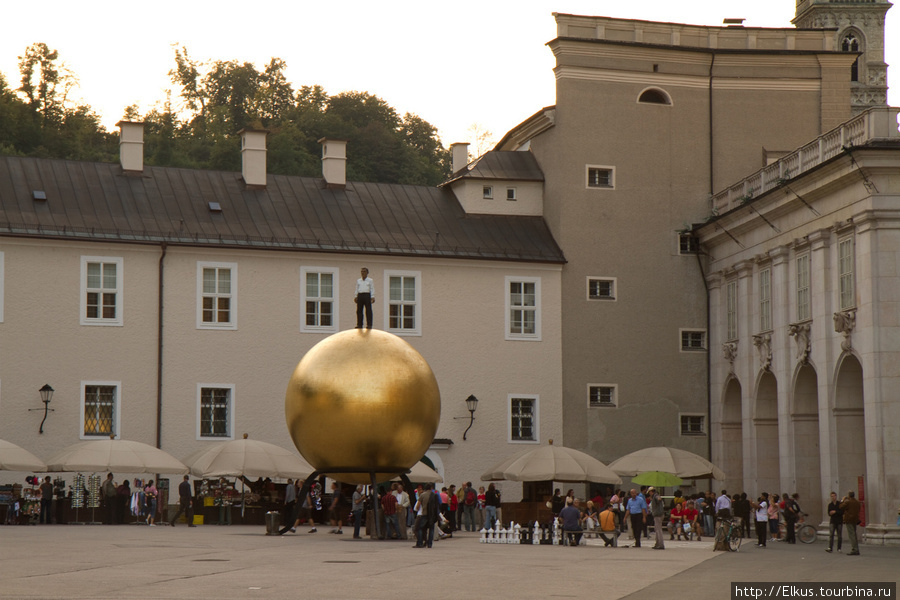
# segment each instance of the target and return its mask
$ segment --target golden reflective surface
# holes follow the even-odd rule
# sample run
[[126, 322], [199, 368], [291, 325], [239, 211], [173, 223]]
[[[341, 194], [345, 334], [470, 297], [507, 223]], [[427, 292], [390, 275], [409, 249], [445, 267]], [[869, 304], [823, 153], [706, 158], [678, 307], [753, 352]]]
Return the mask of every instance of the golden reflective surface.
[[[301, 360], [290, 379], [285, 400], [285, 415], [287, 427], [298, 450], [311, 465], [327, 472], [329, 468], [361, 468], [366, 469], [409, 468], [423, 456], [434, 438], [440, 420], [440, 393], [433, 372], [423, 357], [403, 339], [381, 330], [353, 329], [330, 336], [313, 347]], [[370, 474], [362, 473], [333, 474], [335, 478], [346, 483], [370, 483]], [[377, 481], [386, 481], [397, 473], [384, 473]]]

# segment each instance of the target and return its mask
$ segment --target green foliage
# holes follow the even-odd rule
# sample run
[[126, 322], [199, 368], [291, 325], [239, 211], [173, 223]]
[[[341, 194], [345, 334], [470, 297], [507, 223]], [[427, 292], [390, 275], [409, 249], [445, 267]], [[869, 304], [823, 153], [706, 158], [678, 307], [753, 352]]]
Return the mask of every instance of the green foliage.
[[[226, 61], [197, 62], [184, 47], [175, 47], [175, 67], [168, 73], [175, 89], [169, 92], [165, 101], [143, 114], [136, 106], [125, 107], [123, 119], [145, 123], [145, 164], [152, 165], [239, 171], [241, 167], [239, 130], [246, 128], [268, 129], [267, 158], [269, 173], [318, 177], [321, 173], [321, 147], [318, 140], [324, 137], [348, 139], [347, 180], [425, 185], [437, 185], [449, 175], [449, 151], [443, 147], [434, 126], [409, 112], [401, 118], [384, 100], [366, 92], [347, 92], [331, 96], [320, 86], [303, 86], [296, 91], [285, 76], [287, 64], [275, 57], [260, 71], [250, 62]], [[45, 43], [31, 45], [20, 59], [21, 88], [12, 91], [0, 73], [0, 153], [116, 162], [118, 154], [118, 135], [105, 130], [90, 106], [73, 106], [66, 98], [78, 81]]]

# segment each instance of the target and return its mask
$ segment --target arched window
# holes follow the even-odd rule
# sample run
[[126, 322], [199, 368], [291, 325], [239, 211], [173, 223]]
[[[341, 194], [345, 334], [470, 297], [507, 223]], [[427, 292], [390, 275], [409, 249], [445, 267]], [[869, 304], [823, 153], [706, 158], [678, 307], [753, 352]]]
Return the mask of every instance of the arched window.
[[[859, 40], [854, 33], [852, 32], [845, 35], [841, 43], [841, 49], [845, 52], [860, 52], [860, 44]], [[857, 58], [851, 67], [851, 81], [858, 82], [859, 80], [859, 58]]]
[[647, 103], [656, 104], [671, 105], [672, 103], [671, 99], [665, 91], [655, 88], [650, 88], [643, 91], [638, 98], [638, 103]]

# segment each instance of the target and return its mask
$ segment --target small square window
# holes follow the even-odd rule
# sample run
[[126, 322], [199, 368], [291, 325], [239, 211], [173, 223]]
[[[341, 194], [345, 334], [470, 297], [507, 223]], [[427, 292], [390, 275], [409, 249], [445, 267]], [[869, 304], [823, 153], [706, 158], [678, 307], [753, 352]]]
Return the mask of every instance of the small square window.
[[695, 254], [699, 253], [699, 239], [691, 233], [679, 233], [679, 254]]
[[598, 166], [587, 166], [587, 188], [611, 189], [614, 188], [614, 170], [612, 167]]
[[493, 190], [492, 186], [483, 186], [483, 199], [492, 199], [493, 197]]
[[706, 330], [681, 330], [681, 351], [706, 351]]
[[706, 434], [705, 429], [705, 416], [701, 415], [680, 415], [680, 425], [681, 435], [686, 436], [701, 436]]
[[516, 192], [516, 188], [512, 187], [506, 189], [506, 199], [509, 201], [516, 201], [517, 199]]
[[616, 386], [612, 385], [595, 385], [593, 384], [588, 386], [588, 392], [589, 408], [604, 408], [617, 407]]
[[616, 278], [603, 279], [597, 278], [588, 278], [588, 300], [615, 300], [616, 296]]

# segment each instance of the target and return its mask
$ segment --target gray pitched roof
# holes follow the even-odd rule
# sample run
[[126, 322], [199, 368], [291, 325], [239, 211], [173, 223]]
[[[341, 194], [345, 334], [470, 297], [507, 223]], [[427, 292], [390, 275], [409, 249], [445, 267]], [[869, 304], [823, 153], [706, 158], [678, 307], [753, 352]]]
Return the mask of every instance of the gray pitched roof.
[[522, 151], [495, 151], [487, 152], [464, 168], [454, 173], [444, 185], [463, 178], [480, 179], [493, 179], [523, 181], [544, 181], [544, 176], [532, 152]]
[[[566, 262], [542, 217], [466, 215], [450, 189], [419, 186], [352, 182], [343, 189], [327, 189], [321, 178], [268, 175], [266, 190], [247, 190], [239, 173], [149, 166], [139, 175], [125, 175], [118, 164], [0, 156], [0, 235], [33, 236], [49, 238], [209, 246], [421, 256], [441, 256], [539, 262]], [[35, 190], [45, 191], [47, 200], [33, 200]], [[210, 210], [210, 202], [219, 203], [220, 212]]]

